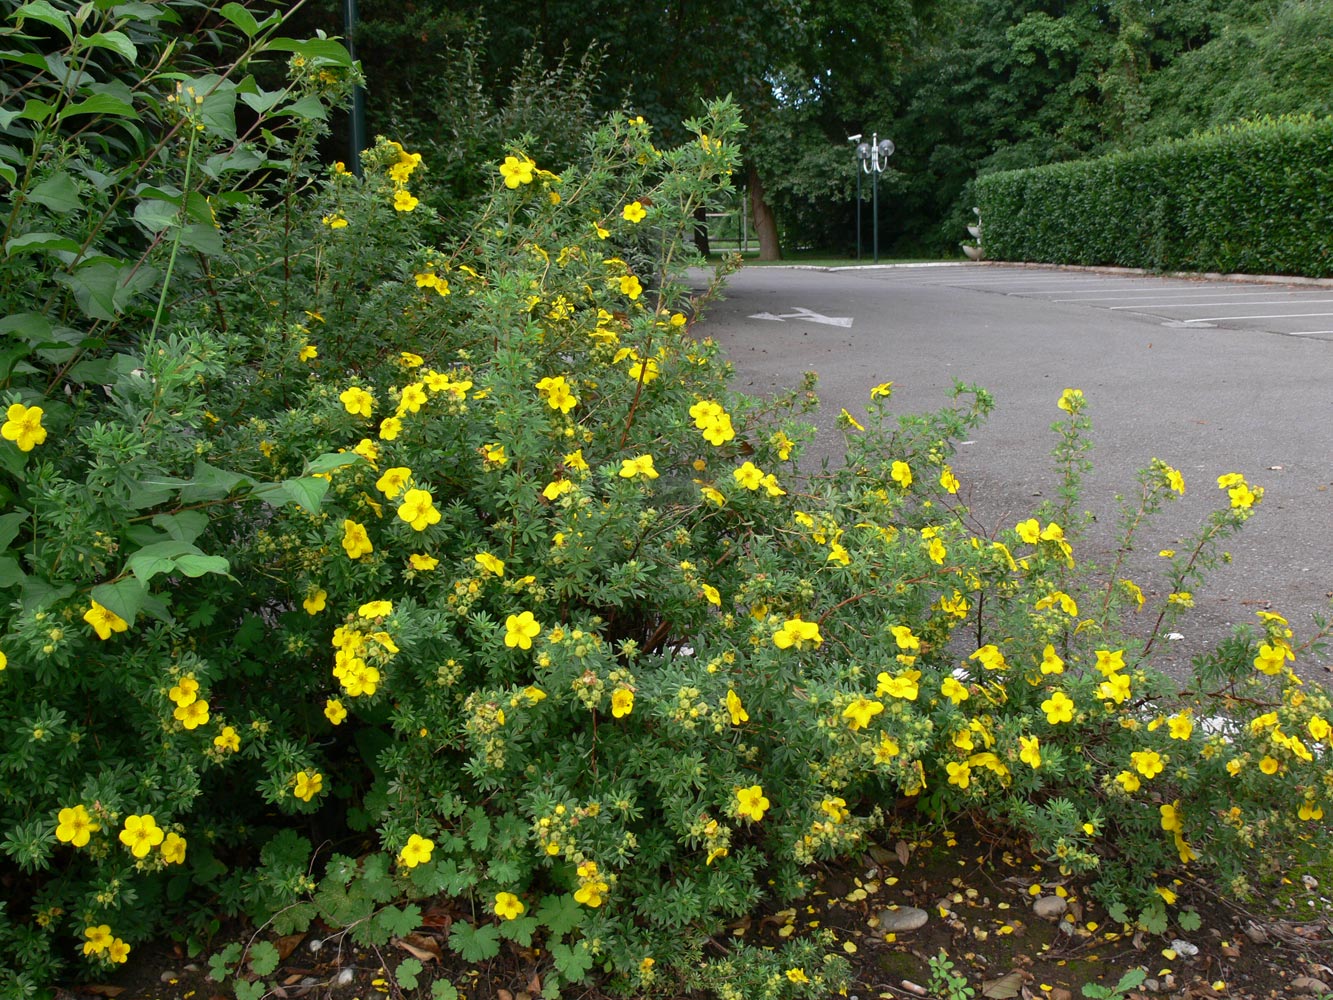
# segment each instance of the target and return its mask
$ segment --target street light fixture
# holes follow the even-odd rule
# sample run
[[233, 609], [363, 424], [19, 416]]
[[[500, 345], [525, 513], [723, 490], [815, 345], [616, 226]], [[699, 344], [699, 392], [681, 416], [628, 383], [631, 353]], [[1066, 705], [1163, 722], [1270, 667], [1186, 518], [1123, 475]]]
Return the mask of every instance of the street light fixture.
[[887, 166], [888, 158], [893, 155], [896, 147], [890, 139], [880, 140], [875, 132], [871, 143], [860, 142], [862, 135], [849, 136], [847, 141], [858, 142], [856, 147], [858, 188], [857, 195], [857, 258], [861, 259], [861, 233], [862, 173], [872, 176], [872, 200], [873, 208], [872, 217], [874, 262], [878, 264], [878, 178]]

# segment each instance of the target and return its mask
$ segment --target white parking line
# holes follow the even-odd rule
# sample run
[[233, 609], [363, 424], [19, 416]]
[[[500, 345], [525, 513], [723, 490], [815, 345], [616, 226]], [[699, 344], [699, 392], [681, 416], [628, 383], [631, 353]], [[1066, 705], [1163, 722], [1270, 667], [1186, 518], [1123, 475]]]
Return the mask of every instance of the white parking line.
[[1248, 320], [1282, 318], [1300, 318], [1333, 316], [1333, 312], [1318, 312], [1314, 313], [1243, 315], [1197, 318], [1177, 321], [1184, 324], [1215, 322], [1229, 320]]
[[1317, 330], [1313, 331], [1290, 331], [1285, 335], [1294, 336], [1324, 335], [1333, 334], [1333, 330]]
[[[1220, 306], [1249, 305], [1272, 305], [1270, 301], [1258, 301], [1253, 300], [1234, 302], [1225, 301], [1219, 302], [1160, 303], [1137, 304], [1132, 306], [1118, 306], [1106, 307], [1111, 311], [1157, 308], [1163, 309], [1170, 308], [1194, 308]], [[1324, 304], [1333, 303], [1333, 299], [1294, 299], [1291, 304]]]
[[1140, 296], [1178, 295], [1213, 296], [1228, 296], [1263, 295], [1286, 296], [1292, 294], [1287, 291], [1265, 293], [1247, 289], [1237, 289], [1233, 291], [1220, 290], [1213, 288], [1190, 288], [1186, 289], [1154, 288], [1145, 288], [1141, 289], [1128, 289], [1128, 294], [1110, 295], [1081, 298], [1055, 299], [1050, 301], [1065, 303], [1108, 301], [1133, 298], [1136, 293]]

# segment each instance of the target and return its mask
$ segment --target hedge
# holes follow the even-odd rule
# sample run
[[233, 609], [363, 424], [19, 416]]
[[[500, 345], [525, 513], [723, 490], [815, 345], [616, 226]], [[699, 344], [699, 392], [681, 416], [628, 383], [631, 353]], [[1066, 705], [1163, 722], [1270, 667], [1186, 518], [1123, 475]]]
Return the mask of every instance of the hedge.
[[1333, 117], [1317, 120], [1307, 117], [1259, 120], [1100, 158], [990, 174], [977, 178], [975, 190], [983, 218], [986, 257], [997, 260], [1138, 267], [1157, 270], [1333, 276]]

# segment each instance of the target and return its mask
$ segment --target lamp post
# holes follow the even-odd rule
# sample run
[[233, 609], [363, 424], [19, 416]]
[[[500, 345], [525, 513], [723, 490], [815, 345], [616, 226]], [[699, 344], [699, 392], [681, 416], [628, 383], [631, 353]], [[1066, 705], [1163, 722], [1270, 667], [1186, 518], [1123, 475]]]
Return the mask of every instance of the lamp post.
[[[862, 172], [872, 177], [872, 206], [873, 248], [874, 262], [878, 264], [878, 177], [887, 166], [888, 159], [896, 149], [894, 143], [890, 139], [879, 140], [877, 132], [873, 134], [872, 143], [859, 142], [855, 149], [858, 165], [858, 259], [860, 259], [861, 233], [860, 213]], [[849, 141], [859, 140], [862, 136], [858, 135], [854, 137], [849, 137]]]

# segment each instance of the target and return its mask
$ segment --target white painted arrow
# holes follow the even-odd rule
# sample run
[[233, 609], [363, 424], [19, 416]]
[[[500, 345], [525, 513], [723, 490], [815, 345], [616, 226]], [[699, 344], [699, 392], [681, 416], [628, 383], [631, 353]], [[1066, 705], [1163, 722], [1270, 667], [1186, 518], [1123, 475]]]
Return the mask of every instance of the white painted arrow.
[[747, 318], [783, 322], [789, 319], [797, 319], [819, 324], [848, 328], [853, 325], [853, 317], [830, 317], [819, 314], [802, 307], [792, 307], [797, 311], [785, 314], [775, 314], [764, 312], [751, 315]]

